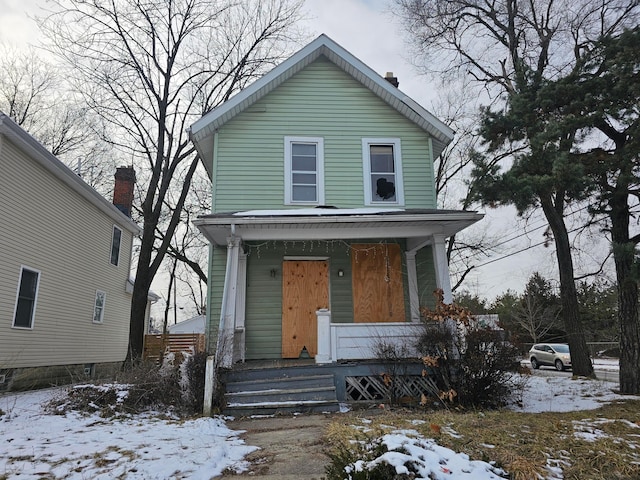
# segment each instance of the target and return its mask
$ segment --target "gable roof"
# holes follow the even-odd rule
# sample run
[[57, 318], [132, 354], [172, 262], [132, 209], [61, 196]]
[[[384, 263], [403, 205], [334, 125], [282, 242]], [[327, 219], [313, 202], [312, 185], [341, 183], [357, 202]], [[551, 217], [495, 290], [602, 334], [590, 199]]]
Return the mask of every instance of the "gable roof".
[[206, 114], [190, 127], [190, 136], [207, 169], [209, 162], [204, 159], [211, 159], [213, 154], [213, 140], [215, 131], [226, 123], [272, 91], [314, 61], [323, 56], [370, 90], [389, 105], [432, 136], [434, 158], [438, 157], [442, 151], [453, 138], [454, 131], [417, 103], [323, 33], [313, 41], [259, 79], [216, 108]]
[[103, 212], [119, 225], [134, 234], [140, 234], [141, 230], [139, 226], [107, 200], [73, 171], [63, 163], [27, 132], [4, 113], [0, 111], [0, 135], [4, 135], [30, 158], [46, 169], [50, 173], [59, 179], [65, 184]]

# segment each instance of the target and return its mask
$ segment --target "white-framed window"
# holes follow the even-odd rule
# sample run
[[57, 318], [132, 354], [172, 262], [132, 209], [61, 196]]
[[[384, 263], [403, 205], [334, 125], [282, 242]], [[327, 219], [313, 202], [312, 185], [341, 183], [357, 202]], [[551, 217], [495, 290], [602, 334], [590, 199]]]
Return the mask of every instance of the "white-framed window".
[[96, 323], [103, 323], [103, 319], [106, 299], [106, 294], [104, 291], [96, 290], [94, 305], [93, 322]]
[[114, 225], [113, 230], [111, 247], [110, 258], [110, 263], [115, 266], [118, 266], [119, 263], [120, 249], [122, 237], [122, 230], [118, 227]]
[[400, 138], [362, 138], [365, 204], [366, 205], [404, 205]]
[[22, 265], [20, 273], [16, 302], [14, 311], [13, 328], [33, 329], [37, 298], [39, 286], [40, 275], [40, 271]]
[[323, 137], [288, 137], [284, 138], [285, 162], [285, 204], [290, 205], [300, 204], [319, 205], [324, 205], [324, 150]]

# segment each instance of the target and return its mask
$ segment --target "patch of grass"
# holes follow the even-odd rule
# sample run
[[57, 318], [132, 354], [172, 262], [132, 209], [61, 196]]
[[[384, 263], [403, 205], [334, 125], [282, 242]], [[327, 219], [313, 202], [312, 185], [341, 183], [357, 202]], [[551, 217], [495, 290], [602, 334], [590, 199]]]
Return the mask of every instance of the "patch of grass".
[[466, 453], [472, 460], [495, 461], [497, 466], [507, 471], [513, 480], [526, 480], [548, 476], [549, 466], [560, 468], [564, 479], [600, 480], [640, 478], [640, 400], [628, 400], [607, 405], [595, 410], [559, 413], [520, 413], [508, 411], [438, 411], [427, 413], [404, 410], [379, 413], [373, 418], [362, 412], [352, 412], [329, 426], [325, 436], [328, 453], [334, 456], [357, 458], [363, 444], [371, 442], [392, 430], [410, 428], [452, 450]]

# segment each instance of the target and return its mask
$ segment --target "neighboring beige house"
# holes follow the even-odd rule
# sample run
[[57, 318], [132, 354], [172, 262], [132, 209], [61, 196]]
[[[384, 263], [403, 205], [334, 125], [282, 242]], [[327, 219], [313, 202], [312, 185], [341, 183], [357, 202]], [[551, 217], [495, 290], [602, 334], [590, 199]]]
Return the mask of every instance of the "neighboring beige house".
[[113, 206], [6, 115], [0, 112], [0, 210], [2, 217], [0, 232], [0, 390], [29, 388], [102, 375], [113, 370], [125, 359], [128, 343], [131, 291], [129, 279], [133, 237], [141, 230], [129, 217], [135, 177], [132, 167], [118, 168]]

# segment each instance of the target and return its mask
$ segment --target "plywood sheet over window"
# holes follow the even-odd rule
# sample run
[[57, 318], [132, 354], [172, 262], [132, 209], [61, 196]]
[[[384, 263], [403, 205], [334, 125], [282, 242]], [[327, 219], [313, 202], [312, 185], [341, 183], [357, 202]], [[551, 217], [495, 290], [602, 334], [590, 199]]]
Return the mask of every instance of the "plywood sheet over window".
[[329, 308], [328, 261], [314, 261], [297, 260], [283, 262], [283, 295], [282, 334], [282, 358], [299, 358], [305, 347], [310, 357], [315, 357], [317, 350], [317, 320], [316, 311], [323, 308]]
[[352, 265], [352, 278], [354, 317], [354, 322], [405, 322], [405, 310], [401, 255], [400, 245], [396, 244], [353, 244], [351, 253]]

